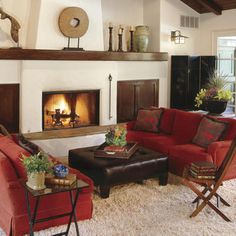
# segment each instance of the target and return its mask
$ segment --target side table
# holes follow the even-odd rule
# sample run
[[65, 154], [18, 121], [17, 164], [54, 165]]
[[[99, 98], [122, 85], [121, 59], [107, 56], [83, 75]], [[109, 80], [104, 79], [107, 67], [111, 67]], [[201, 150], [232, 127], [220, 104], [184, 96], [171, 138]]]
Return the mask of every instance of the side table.
[[[76, 180], [76, 182], [71, 185], [67, 186], [57, 185], [51, 185], [46, 188], [42, 190], [34, 190], [28, 187], [25, 182], [22, 182], [23, 186], [24, 186], [26, 199], [28, 216], [29, 220], [30, 230], [30, 236], [34, 236], [34, 224], [39, 223], [51, 220], [58, 218], [69, 216], [69, 220], [68, 222], [66, 231], [56, 234], [54, 234], [54, 236], [65, 235], [67, 236], [69, 232], [72, 221], [72, 217], [73, 218], [75, 225], [76, 231], [76, 235], [79, 236], [79, 232], [78, 225], [77, 223], [75, 210], [80, 190], [89, 186], [88, 184], [81, 180]], [[67, 192], [69, 193], [72, 210], [70, 212], [66, 212], [66, 213], [53, 216], [46, 218], [37, 219], [37, 213], [39, 204], [41, 197], [46, 197], [47, 195], [60, 193], [62, 192]], [[33, 213], [31, 213], [31, 209], [29, 197], [29, 194], [35, 198], [36, 198], [36, 202], [33, 211]], [[73, 197], [73, 191], [75, 191], [75, 197]]]

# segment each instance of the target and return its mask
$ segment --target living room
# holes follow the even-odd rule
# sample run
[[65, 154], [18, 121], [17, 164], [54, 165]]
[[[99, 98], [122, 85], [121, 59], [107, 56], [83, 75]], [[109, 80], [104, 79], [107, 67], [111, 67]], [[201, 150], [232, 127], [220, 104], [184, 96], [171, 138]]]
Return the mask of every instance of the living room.
[[[168, 127], [172, 127], [176, 139], [165, 139], [156, 144], [157, 138], [151, 134], [138, 134], [133, 131], [133, 123], [128, 123], [127, 139], [137, 142], [146, 148], [162, 152], [166, 158], [169, 154], [169, 147], [175, 144], [186, 144], [195, 135], [194, 131], [202, 118], [202, 114], [186, 115], [168, 109], [173, 107], [172, 80], [172, 56], [183, 56], [188, 59], [219, 56], [218, 38], [236, 38], [235, 19], [236, 5], [235, 1], [199, 1], [161, 0], [129, 0], [125, 1], [105, 0], [96, 0], [92, 2], [83, 0], [0, 0], [0, 7], [8, 17], [1, 13], [0, 38], [0, 68], [1, 72], [0, 83], [0, 116], [0, 124], [4, 125], [10, 133], [21, 133], [25, 140], [31, 142], [45, 152], [63, 162], [68, 160], [69, 150], [98, 146], [105, 142], [105, 135], [108, 129], [119, 123], [129, 122], [142, 106], [140, 100], [149, 97], [153, 104], [161, 109], [161, 128], [166, 131], [165, 120]], [[142, 169], [129, 170], [128, 165], [118, 177], [132, 180], [127, 184], [119, 185], [109, 188], [107, 199], [101, 198], [98, 187], [92, 194], [93, 185], [92, 181], [87, 198], [92, 197], [92, 201], [81, 207], [90, 206], [90, 214], [78, 217], [80, 235], [190, 235], [217, 235], [223, 232], [227, 235], [236, 233], [235, 221], [236, 215], [234, 200], [236, 196], [234, 192], [235, 180], [224, 182], [223, 194], [232, 204], [231, 208], [220, 207], [232, 220], [229, 224], [208, 208], [193, 219], [188, 217], [195, 207], [191, 203], [195, 196], [189, 189], [180, 184], [174, 185], [170, 183], [180, 179], [173, 174], [175, 159], [177, 151], [183, 153], [191, 149], [186, 145], [182, 151], [174, 150], [169, 158], [169, 167], [172, 173], [169, 179], [169, 184], [165, 185], [166, 172], [165, 159], [161, 155], [161, 163], [150, 158], [155, 167], [151, 168], [143, 160]], [[84, 103], [95, 109], [88, 111], [84, 109], [84, 115], [75, 108], [69, 122], [75, 128], [61, 127], [62, 119], [66, 120], [69, 114], [62, 113], [56, 114], [50, 103], [60, 94], [73, 109], [75, 91], [80, 99], [85, 98]], [[234, 122], [229, 119], [230, 127], [225, 139], [224, 147], [216, 146], [199, 151], [193, 150], [204, 160], [222, 160], [234, 138]], [[66, 36], [65, 27], [58, 18], [67, 7], [73, 7], [77, 13], [69, 12], [68, 15], [75, 25], [69, 27], [81, 29], [85, 20], [87, 28], [81, 36], [75, 37]], [[146, 51], [135, 52], [131, 38], [135, 28], [141, 25], [148, 26], [148, 43]], [[12, 219], [8, 222], [0, 219], [0, 226], [3, 230], [0, 235], [21, 235], [21, 229], [13, 224], [13, 218], [5, 218]], [[38, 235], [50, 235], [57, 232], [57, 228], [52, 226], [59, 226], [59, 232], [66, 228], [66, 221], [56, 222], [35, 229], [42, 230]], [[140, 181], [143, 177], [134, 181], [130, 174], [131, 170], [135, 173], [153, 171], [162, 171], [158, 179], [151, 179]], [[69, 164], [76, 169], [82, 168], [89, 156], [71, 152]], [[123, 90], [128, 83], [135, 88], [142, 98], [136, 97]], [[115, 181], [117, 172], [109, 172], [106, 167], [108, 181]], [[235, 100], [228, 102], [228, 108], [234, 116]], [[17, 29], [18, 40], [14, 39], [13, 24], [17, 25], [14, 20], [20, 25]], [[87, 176], [98, 174], [87, 169], [82, 180], [88, 181]], [[126, 108], [132, 99], [139, 101], [131, 110]], [[235, 53], [227, 65], [235, 67]], [[235, 78], [233, 69], [231, 79], [232, 89], [234, 89]], [[147, 83], [148, 90], [142, 92], [139, 86]], [[76, 228], [72, 222], [71, 229], [72, 235], [76, 235]], [[182, 36], [184, 43], [175, 43], [178, 36]], [[25, 218], [17, 222], [26, 223], [27, 213], [25, 208]], [[11, 143], [6, 142], [0, 150], [6, 155], [3, 149]], [[88, 17], [79, 19], [72, 14], [77, 14]], [[218, 157], [217, 148], [225, 149]], [[182, 107], [178, 104], [181, 110], [192, 110], [187, 107]], [[175, 116], [175, 122], [170, 123], [169, 118]], [[193, 131], [182, 134], [185, 128]], [[184, 167], [182, 162], [181, 173], [175, 174], [181, 176]], [[214, 64], [220, 66], [218, 57]], [[184, 17], [186, 25], [180, 25]], [[54, 124], [48, 124], [52, 116]], [[10, 215], [7, 209], [2, 215]], [[233, 173], [228, 179], [235, 178]], [[97, 186], [97, 181], [92, 178], [93, 182]], [[222, 2], [225, 8], [219, 7]], [[107, 197], [107, 187], [104, 191]], [[231, 90], [234, 98], [235, 91]], [[139, 196], [141, 191], [144, 196]], [[176, 126], [178, 116], [178, 128]], [[25, 201], [24, 196], [20, 200]], [[86, 121], [84, 117], [89, 117]], [[205, 222], [209, 222], [208, 227]]]

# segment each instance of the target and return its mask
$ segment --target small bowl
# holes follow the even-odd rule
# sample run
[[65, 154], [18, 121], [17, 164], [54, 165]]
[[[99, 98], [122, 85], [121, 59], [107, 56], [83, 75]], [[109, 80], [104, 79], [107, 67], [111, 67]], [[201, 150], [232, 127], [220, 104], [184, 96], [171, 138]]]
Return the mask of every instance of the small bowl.
[[57, 177], [64, 178], [68, 175], [69, 171], [68, 167], [62, 164], [58, 164], [54, 166], [54, 172]]

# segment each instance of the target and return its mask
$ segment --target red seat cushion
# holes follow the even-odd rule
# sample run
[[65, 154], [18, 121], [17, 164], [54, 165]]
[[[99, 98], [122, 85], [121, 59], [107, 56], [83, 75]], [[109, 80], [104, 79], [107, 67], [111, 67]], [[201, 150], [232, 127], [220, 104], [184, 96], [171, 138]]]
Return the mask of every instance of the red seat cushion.
[[6, 155], [9, 158], [13, 165], [19, 177], [27, 178], [26, 177], [27, 175], [24, 167], [21, 160], [19, 159], [22, 157], [22, 153], [23, 154], [27, 156], [30, 156], [30, 153], [15, 143], [13, 140], [6, 136], [1, 136], [0, 139], [0, 151]]
[[182, 143], [190, 143], [197, 132], [198, 126], [203, 116], [201, 114], [176, 110], [176, 114], [173, 129], [172, 134], [177, 137], [180, 141]]
[[127, 141], [131, 141], [138, 142], [140, 144], [142, 144], [144, 139], [149, 138], [156, 137], [157, 135], [156, 133], [152, 133], [141, 131], [129, 130], [127, 131], [127, 135], [126, 137]]
[[193, 162], [198, 161], [204, 161], [213, 162], [211, 155], [207, 153], [206, 149], [197, 145], [193, 144], [183, 144], [185, 145], [181, 145], [173, 146], [169, 151], [169, 170], [170, 172], [179, 176], [182, 176], [183, 172], [185, 166], [189, 165]]
[[156, 134], [159, 130], [159, 126], [161, 118], [163, 111], [162, 109], [140, 109], [138, 112], [138, 114], [134, 129], [137, 130], [151, 132], [156, 132]]
[[203, 117], [203, 118], [200, 123], [196, 134], [193, 139], [192, 142], [198, 145], [206, 148], [207, 147], [213, 142], [214, 142], [220, 139], [220, 138], [226, 129], [227, 127], [227, 123], [222, 121], [213, 119], [209, 117]]
[[144, 139], [143, 138], [143, 143], [142, 143], [144, 147], [149, 148], [158, 152], [160, 152], [164, 154], [168, 155], [169, 151], [169, 149], [175, 145], [179, 144], [179, 140], [176, 137], [164, 134], [160, 134], [153, 137], [148, 137]]

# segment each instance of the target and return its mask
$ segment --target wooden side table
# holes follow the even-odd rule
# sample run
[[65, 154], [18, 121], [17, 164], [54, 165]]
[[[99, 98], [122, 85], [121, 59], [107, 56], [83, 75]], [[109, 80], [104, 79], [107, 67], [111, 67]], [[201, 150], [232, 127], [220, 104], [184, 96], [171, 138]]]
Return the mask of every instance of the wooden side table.
[[[34, 236], [34, 224], [39, 223], [59, 218], [69, 216], [69, 220], [68, 222], [66, 231], [61, 233], [55, 234], [53, 235], [55, 236], [64, 235], [68, 235], [72, 221], [72, 219], [74, 220], [76, 231], [76, 235], [79, 236], [79, 230], [77, 222], [75, 210], [78, 198], [79, 193], [81, 189], [89, 187], [89, 185], [83, 181], [81, 180], [76, 180], [76, 182], [69, 186], [55, 185], [51, 185], [46, 188], [42, 190], [34, 190], [28, 187], [25, 182], [22, 182], [23, 186], [24, 186], [26, 199], [28, 216], [29, 220], [30, 230], [30, 236]], [[45, 197], [48, 195], [60, 193], [62, 192], [67, 192], [69, 193], [72, 210], [70, 212], [66, 212], [66, 213], [53, 216], [46, 218], [37, 219], [37, 213], [39, 204], [41, 197]], [[31, 209], [29, 197], [29, 193], [30, 194], [35, 198], [36, 198], [36, 203], [33, 210], [33, 214], [31, 213]], [[76, 191], [75, 197], [73, 197], [72, 191]]]

